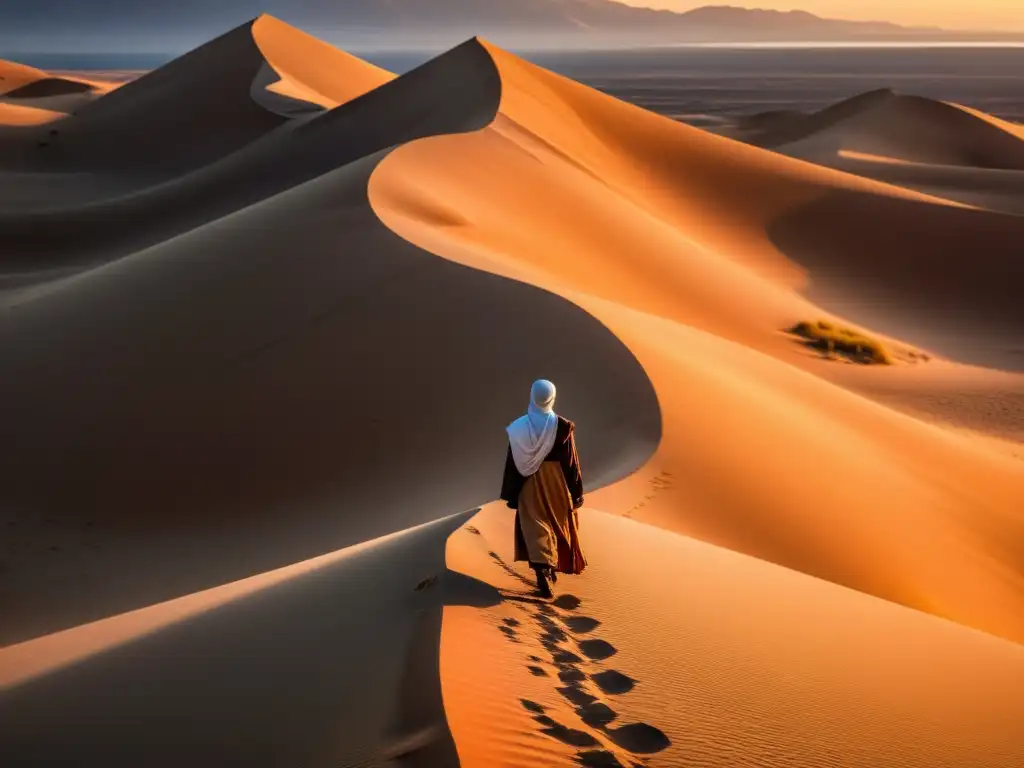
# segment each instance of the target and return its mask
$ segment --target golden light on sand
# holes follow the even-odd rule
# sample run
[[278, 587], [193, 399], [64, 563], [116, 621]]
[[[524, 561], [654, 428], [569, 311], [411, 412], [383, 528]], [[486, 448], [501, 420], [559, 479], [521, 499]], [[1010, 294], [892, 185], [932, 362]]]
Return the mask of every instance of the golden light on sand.
[[[498, 766], [878, 766], [1000, 768], [1024, 764], [1024, 374], [1020, 374], [1024, 150], [1022, 127], [958, 105], [876, 90], [814, 113], [767, 113], [708, 132], [630, 106], [474, 38], [399, 78], [265, 15], [146, 75], [123, 83], [2, 63], [0, 101], [0, 532], [0, 755], [14, 766], [73, 759], [103, 766], [164, 764]], [[496, 497], [508, 421], [523, 409], [529, 382], [543, 374], [558, 383], [558, 407], [576, 422], [587, 495], [579, 526], [590, 566], [542, 601], [512, 551], [514, 516]]]

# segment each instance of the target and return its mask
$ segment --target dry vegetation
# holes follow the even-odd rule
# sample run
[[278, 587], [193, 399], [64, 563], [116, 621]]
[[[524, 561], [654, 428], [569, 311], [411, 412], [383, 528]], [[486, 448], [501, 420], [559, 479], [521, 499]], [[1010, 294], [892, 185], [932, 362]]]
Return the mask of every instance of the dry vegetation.
[[802, 321], [789, 331], [804, 339], [807, 345], [819, 350], [829, 356], [840, 356], [858, 363], [887, 365], [893, 363], [893, 357], [882, 342], [848, 328], [842, 327], [828, 321], [820, 320], [816, 322]]

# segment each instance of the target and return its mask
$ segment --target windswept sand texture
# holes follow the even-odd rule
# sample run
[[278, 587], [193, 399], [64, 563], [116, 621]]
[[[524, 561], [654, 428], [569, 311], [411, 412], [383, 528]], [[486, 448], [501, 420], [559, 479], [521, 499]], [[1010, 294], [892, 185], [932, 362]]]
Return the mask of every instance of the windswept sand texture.
[[[815, 287], [819, 278], [857, 299], [840, 280], [853, 266], [843, 257], [858, 244], [848, 227], [871, 212], [905, 211], [906, 226], [954, 219], [964, 209], [748, 147], [633, 109], [489, 47], [503, 76], [502, 113], [488, 130], [474, 134], [423, 140], [392, 153], [371, 180], [371, 200], [385, 221], [406, 237], [451, 258], [556, 290], [604, 321], [636, 354], [658, 391], [665, 433], [657, 454], [641, 474], [591, 499], [597, 505], [1008, 637], [1024, 640], [1024, 585], [1019, 566], [1024, 536], [1024, 464], [992, 453], [988, 446], [897, 414], [832, 383], [777, 333], [800, 318], [821, 313], [798, 294], [805, 274], [774, 245], [779, 230], [824, 241], [830, 233], [806, 212], [830, 213], [837, 219], [829, 241], [805, 260]], [[901, 276], [900, 264], [915, 254], [890, 249], [864, 252], [882, 282]], [[991, 299], [1006, 295], [1005, 312], [1019, 312], [1020, 303], [998, 283], [1016, 268], [1007, 242], [1003, 261], [987, 280]], [[445, 205], [465, 216], [465, 225], [444, 228], [422, 212]], [[965, 253], [950, 269], [982, 271], [981, 259], [999, 256], [987, 251], [983, 257]], [[904, 371], [865, 371], [898, 379]], [[574, 121], [582, 140], [565, 127]]]
[[[893, 179], [855, 175], [692, 129], [613, 100], [474, 39], [398, 78], [265, 15], [152, 72], [44, 123], [11, 111], [0, 137], [0, 617], [0, 763], [9, 764], [328, 766], [941, 766], [1006, 768], [1024, 764], [1024, 382], [1010, 362], [1023, 346], [1019, 294], [1021, 218], [991, 206]], [[559, 384], [559, 412], [576, 421], [588, 494], [581, 522], [590, 569], [559, 581], [553, 603], [531, 597], [528, 570], [512, 562], [512, 511], [490, 502], [498, 492], [506, 424], [520, 412], [530, 381], [544, 375]], [[975, 161], [965, 145], [997, 132], [979, 174], [1014, 173], [1014, 131], [982, 116], [913, 104], [913, 120], [936, 120], [934, 143]], [[783, 329], [827, 317], [883, 340], [896, 363], [873, 367], [818, 356]], [[0, 72], [28, 88], [49, 76], [14, 66]], [[875, 164], [952, 162], [891, 152]], [[831, 120], [799, 140], [838, 130]]]

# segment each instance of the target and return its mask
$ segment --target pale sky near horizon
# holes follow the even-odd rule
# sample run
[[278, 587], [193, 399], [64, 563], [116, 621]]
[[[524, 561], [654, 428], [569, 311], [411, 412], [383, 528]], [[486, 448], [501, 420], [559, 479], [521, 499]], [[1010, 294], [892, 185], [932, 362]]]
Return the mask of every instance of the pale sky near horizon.
[[631, 5], [665, 8], [682, 11], [708, 4], [723, 4], [784, 10], [805, 10], [823, 17], [846, 19], [888, 21], [909, 26], [937, 26], [952, 29], [967, 29], [991, 31], [1024, 30], [1024, 0], [619, 0]]

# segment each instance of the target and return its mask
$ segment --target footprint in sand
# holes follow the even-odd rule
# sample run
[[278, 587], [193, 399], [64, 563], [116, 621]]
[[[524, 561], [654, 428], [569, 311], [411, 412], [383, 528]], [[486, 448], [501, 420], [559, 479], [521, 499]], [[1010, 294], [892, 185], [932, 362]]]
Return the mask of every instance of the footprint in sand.
[[571, 631], [578, 634], [585, 634], [590, 632], [600, 626], [600, 621], [589, 617], [579, 616], [573, 616], [569, 617], [565, 617], [561, 619], [562, 623]]
[[[562, 627], [575, 634], [587, 634], [601, 625], [598, 620], [582, 616], [564, 616], [549, 605], [541, 605], [531, 614], [538, 628], [536, 637], [550, 654], [558, 670], [558, 678], [562, 685], [555, 688], [556, 692], [572, 704], [579, 719], [591, 732], [567, 727], [550, 717], [542, 705], [525, 699], [520, 701], [541, 727], [541, 732], [565, 744], [579, 748], [576, 758], [577, 764], [599, 768], [614, 766], [626, 768], [615, 754], [607, 750], [591, 748], [600, 747], [599, 734], [623, 751], [636, 755], [647, 755], [661, 752], [672, 744], [667, 735], [659, 729], [647, 723], [631, 723], [616, 727], [611, 726], [618, 718], [617, 712], [585, 688], [589, 680], [604, 694], [617, 696], [627, 694], [635, 687], [636, 681], [615, 670], [606, 670], [588, 675], [584, 670], [588, 665], [605, 660], [618, 653], [615, 646], [600, 638], [578, 639], [570, 637]], [[572, 595], [561, 595], [552, 604], [565, 611], [575, 611], [583, 601]], [[506, 619], [501, 629], [511, 638], [516, 638], [519, 621]], [[528, 670], [537, 677], [550, 677], [542, 666], [530, 665]], [[586, 659], [563, 647], [571, 639]], [[538, 656], [529, 656], [530, 661], [542, 663]]]
[[617, 649], [612, 645], [604, 640], [596, 639], [580, 641], [577, 644], [580, 649], [589, 659], [596, 660], [603, 660], [609, 658], [617, 653]]
[[617, 713], [605, 704], [598, 701], [579, 707], [577, 711], [581, 719], [586, 725], [596, 728], [602, 728], [614, 721], [618, 717]]
[[531, 712], [538, 714], [542, 714], [547, 710], [542, 705], [531, 700], [521, 699], [520, 702], [524, 708]]
[[537, 617], [538, 623], [542, 626], [544, 630], [540, 636], [541, 642], [546, 646], [550, 644], [566, 642], [568, 639], [568, 635], [550, 619], [545, 616], [541, 615]]
[[590, 679], [596, 684], [603, 693], [610, 695], [622, 695], [628, 693], [635, 687], [636, 681], [617, 671], [613, 670], [608, 670], [603, 672], [591, 675]]
[[556, 691], [573, 704], [578, 707], [585, 707], [597, 701], [597, 697], [590, 694], [577, 685], [568, 686], [556, 688]]
[[570, 651], [564, 650], [552, 650], [552, 660], [557, 665], [569, 665], [578, 664], [584, 660], [581, 657]]
[[583, 682], [586, 678], [586, 674], [575, 667], [568, 666], [561, 669], [558, 674], [559, 679], [564, 683], [570, 684]]
[[569, 728], [554, 721], [547, 717], [548, 726], [542, 729], [542, 733], [552, 737], [568, 745], [576, 747], [590, 747], [599, 745], [598, 740], [590, 734], [584, 731]]
[[542, 732], [570, 746], [583, 747], [595, 746], [599, 743], [594, 737], [583, 731], [572, 729], [560, 724], [545, 714], [546, 710], [540, 703], [521, 698], [520, 702], [523, 707], [535, 715], [534, 720], [544, 727]]
[[[613, 753], [603, 750], [592, 750], [590, 751], [582, 751], [577, 754], [576, 759], [577, 763], [585, 768], [627, 768]], [[638, 763], [630, 763], [635, 768], [642, 768], [642, 764]]]
[[616, 728], [605, 728], [603, 731], [614, 744], [634, 754], [654, 754], [667, 748], [671, 743], [667, 736], [659, 729], [644, 723], [635, 723]]

